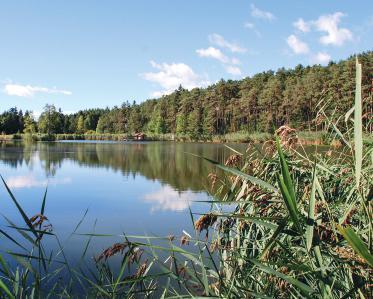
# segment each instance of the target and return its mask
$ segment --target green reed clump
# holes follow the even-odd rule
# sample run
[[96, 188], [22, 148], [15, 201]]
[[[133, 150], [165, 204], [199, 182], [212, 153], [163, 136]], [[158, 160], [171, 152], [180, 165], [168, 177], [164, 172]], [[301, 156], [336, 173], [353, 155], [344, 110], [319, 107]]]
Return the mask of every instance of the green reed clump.
[[[225, 298], [289, 298], [371, 298], [373, 257], [372, 252], [372, 179], [372, 162], [373, 146], [363, 146], [361, 103], [361, 66], [357, 64], [357, 71], [354, 113], [348, 112], [345, 118], [346, 131], [340, 132], [335, 119], [324, 117], [331, 129], [331, 139], [337, 139], [345, 146], [322, 153], [315, 152], [312, 156], [307, 156], [302, 148], [296, 145], [298, 138], [295, 130], [284, 126], [276, 132], [276, 140], [266, 142], [261, 150], [253, 152], [259, 146], [252, 144], [246, 153], [234, 152], [223, 165], [205, 158], [227, 173], [226, 177], [210, 176], [213, 187], [211, 191], [217, 200], [211, 201], [212, 211], [200, 217], [195, 223], [197, 236], [202, 228], [208, 232], [195, 246], [199, 250], [199, 259], [189, 258], [190, 263], [186, 268], [181, 265], [186, 261], [175, 259], [173, 272], [178, 278], [181, 285], [193, 296], [217, 296]], [[191, 274], [185, 279], [178, 271], [179, 267]], [[320, 114], [326, 115], [321, 108]]]
[[228, 133], [228, 134], [212, 136], [212, 141], [215, 142], [223, 142], [232, 143], [236, 142], [245, 143], [251, 142], [258, 143], [262, 143], [270, 139], [271, 139], [271, 134], [267, 133], [256, 132], [252, 132], [240, 131], [241, 132]]
[[[236, 153], [232, 156], [240, 156], [243, 162], [237, 163], [237, 159], [230, 158], [224, 166], [210, 160], [231, 175], [227, 178], [218, 180], [220, 185], [214, 188], [219, 205], [215, 204], [212, 212], [218, 215], [218, 225], [212, 229], [214, 236], [210, 243], [220, 256], [219, 279], [209, 276], [209, 294], [235, 298], [251, 297], [298, 298], [371, 298], [373, 257], [372, 252], [372, 159], [373, 147], [363, 147], [361, 119], [361, 67], [357, 63], [357, 80], [354, 119], [351, 119], [351, 113], [346, 115], [347, 128], [352, 122], [353, 128], [343, 133], [332, 123], [335, 134], [344, 142], [345, 147], [309, 157], [300, 149], [293, 146], [297, 137], [291, 128], [280, 128], [276, 142], [266, 142], [263, 156]], [[220, 207], [226, 204], [234, 205], [235, 209], [227, 213]]]

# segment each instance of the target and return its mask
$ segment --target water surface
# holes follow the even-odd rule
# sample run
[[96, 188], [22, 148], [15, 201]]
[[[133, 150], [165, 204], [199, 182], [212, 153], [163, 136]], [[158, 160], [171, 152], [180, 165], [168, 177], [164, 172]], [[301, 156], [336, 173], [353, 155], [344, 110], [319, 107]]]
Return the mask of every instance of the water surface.
[[[46, 214], [53, 226], [53, 230], [64, 240], [69, 236], [88, 208], [88, 213], [78, 231], [82, 233], [94, 232], [98, 233], [166, 236], [171, 234], [180, 235], [183, 230], [191, 232], [192, 224], [189, 212], [189, 205], [196, 214], [208, 211], [209, 205], [194, 202], [211, 198], [206, 191], [210, 183], [207, 177], [209, 173], [215, 171], [214, 166], [197, 157], [187, 154], [192, 153], [222, 162], [233, 152], [220, 144], [158, 142], [52, 142], [26, 143], [2, 142], [0, 149], [0, 171], [6, 182], [30, 217], [38, 213], [45, 190], [48, 186]], [[21, 223], [21, 219], [3, 186], [0, 186], [0, 199], [1, 213], [17, 223]], [[81, 239], [74, 237], [69, 240], [68, 250], [73, 256], [78, 254], [82, 246]], [[110, 240], [100, 239], [95, 242], [92, 252], [99, 252], [110, 244]], [[245, 144], [236, 144], [232, 147], [242, 151], [246, 149]], [[0, 225], [4, 228], [7, 224], [4, 219], [0, 219]]]

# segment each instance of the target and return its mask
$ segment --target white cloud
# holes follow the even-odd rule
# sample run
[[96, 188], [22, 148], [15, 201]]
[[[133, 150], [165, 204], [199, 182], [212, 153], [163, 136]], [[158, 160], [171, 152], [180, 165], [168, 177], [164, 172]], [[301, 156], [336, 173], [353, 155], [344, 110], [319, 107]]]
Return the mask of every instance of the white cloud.
[[295, 54], [305, 54], [309, 53], [309, 49], [308, 45], [304, 42], [302, 41], [294, 35], [290, 35], [287, 39], [287, 43], [291, 49], [292, 49]]
[[238, 59], [234, 57], [231, 59], [231, 63], [235, 65], [237, 65], [241, 64], [241, 61]]
[[250, 5], [251, 11], [251, 16], [252, 16], [256, 18], [268, 20], [274, 20], [275, 18], [275, 16], [270, 12], [261, 10], [258, 8], [253, 4]]
[[164, 90], [154, 92], [152, 95], [157, 97], [162, 95], [171, 93], [175, 90], [181, 85], [187, 89], [191, 89], [197, 87], [202, 87], [206, 86], [211, 83], [199, 75], [195, 73], [191, 67], [183, 63], [163, 63], [159, 64], [153, 61], [149, 61], [152, 67], [160, 71], [155, 72], [148, 72], [139, 75], [144, 79], [155, 83], [160, 85]]
[[294, 21], [293, 26], [297, 28], [299, 30], [303, 32], [309, 32], [310, 30], [310, 23], [306, 22], [301, 18], [300, 18], [295, 22]]
[[205, 49], [198, 49], [196, 50], [197, 54], [201, 57], [208, 57], [216, 59], [222, 62], [223, 63], [227, 63], [229, 60], [229, 58], [224, 55], [221, 50], [213, 47], [209, 47]]
[[235, 57], [230, 58], [223, 54], [223, 52], [219, 49], [213, 47], [209, 47], [205, 49], [197, 49], [196, 52], [200, 57], [206, 57], [215, 59], [223, 63], [224, 64], [230, 64], [237, 65], [241, 63], [240, 60]]
[[352, 35], [351, 31], [346, 28], [338, 28], [341, 18], [346, 15], [340, 12], [337, 12], [333, 14], [320, 16], [316, 21], [313, 21], [314, 27], [315, 25], [316, 30], [328, 33], [325, 35], [320, 37], [320, 42], [325, 45], [334, 45], [339, 46], [343, 45], [347, 41], [352, 40]]
[[170, 186], [166, 186], [155, 192], [149, 193], [144, 196], [144, 200], [153, 204], [151, 210], [153, 212], [157, 210], [162, 210], [181, 211], [186, 210], [189, 206], [189, 202], [195, 198], [196, 194], [190, 191], [180, 192], [173, 190]]
[[242, 75], [241, 70], [237, 65], [241, 64], [240, 60], [235, 57], [230, 58], [224, 55], [221, 50], [213, 47], [210, 47], [206, 49], [198, 49], [196, 50], [197, 54], [201, 57], [206, 57], [213, 58], [221, 62], [226, 72], [232, 75]]
[[247, 22], [244, 24], [245, 29], [246, 28], [252, 29], [256, 27], [255, 26], [253, 23]]
[[244, 25], [244, 27], [251, 30], [259, 37], [261, 37], [261, 33], [257, 30], [255, 25], [254, 23], [246, 22]]
[[326, 64], [331, 60], [331, 56], [328, 53], [324, 52], [318, 52], [317, 54], [313, 56], [312, 61], [317, 64]]
[[229, 49], [231, 52], [236, 53], [243, 53], [247, 51], [248, 50], [234, 43], [229, 42], [225, 40], [223, 36], [222, 36], [218, 34], [214, 33], [210, 35], [209, 35], [208, 39], [211, 44], [215, 45], [220, 47]]
[[225, 68], [227, 72], [228, 73], [236, 76], [237, 75], [241, 75], [242, 73], [240, 68], [236, 66], [228, 65], [226, 66], [225, 67]]
[[9, 188], [13, 189], [37, 187], [45, 187], [48, 185], [56, 185], [67, 184], [71, 183], [71, 178], [63, 178], [59, 179], [53, 178], [49, 179], [38, 179], [31, 175], [25, 176], [27, 175], [23, 176], [18, 176], [10, 177], [10, 178], [6, 180]]
[[9, 83], [4, 86], [4, 91], [7, 95], [14, 96], [27, 97], [31, 97], [35, 95], [37, 93], [60, 94], [66, 95], [70, 95], [73, 93], [70, 91], [65, 90], [61, 90], [54, 88], [50, 88], [35, 86], [27, 85], [23, 85]]

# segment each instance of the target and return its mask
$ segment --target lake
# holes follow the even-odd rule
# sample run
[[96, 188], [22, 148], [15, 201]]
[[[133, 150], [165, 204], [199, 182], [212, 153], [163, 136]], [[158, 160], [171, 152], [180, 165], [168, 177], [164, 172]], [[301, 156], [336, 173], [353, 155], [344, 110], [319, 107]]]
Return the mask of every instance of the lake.
[[[44, 192], [48, 188], [45, 214], [53, 226], [53, 230], [66, 245], [66, 252], [73, 258], [80, 254], [83, 246], [81, 236], [69, 237], [87, 210], [87, 214], [76, 233], [124, 234], [156, 236], [181, 235], [184, 230], [192, 234], [193, 229], [189, 208], [196, 213], [202, 213], [208, 211], [210, 204], [195, 202], [211, 199], [206, 191], [210, 188], [209, 173], [216, 171], [215, 167], [202, 159], [188, 154], [191, 153], [222, 162], [233, 152], [222, 144], [158, 142], [91, 142], [83, 141], [75, 142], [41, 142], [37, 143], [5, 142], [0, 143], [0, 172], [17, 199], [30, 217], [40, 212], [40, 208]], [[5, 215], [17, 224], [22, 225], [22, 220], [4, 186], [0, 185], [0, 206], [1, 214]], [[91, 248], [92, 256], [99, 253], [118, 238], [96, 238]], [[248, 148], [246, 144], [235, 144], [231, 146], [243, 152]], [[6, 228], [7, 222], [1, 217], [0, 224], [2, 229]], [[2, 245], [13, 246], [1, 235]]]

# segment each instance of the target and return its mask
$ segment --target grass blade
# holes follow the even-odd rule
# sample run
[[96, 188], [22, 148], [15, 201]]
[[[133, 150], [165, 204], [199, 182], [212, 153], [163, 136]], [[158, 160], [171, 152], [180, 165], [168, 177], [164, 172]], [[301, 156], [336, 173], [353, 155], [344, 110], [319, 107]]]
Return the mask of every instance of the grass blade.
[[231, 173], [251, 182], [251, 183], [256, 184], [262, 187], [271, 191], [278, 192], [278, 191], [275, 187], [268, 183], [262, 180], [255, 177], [249, 175], [236, 169], [225, 166], [216, 161], [197, 155], [189, 153], [189, 154], [203, 159], [213, 164], [217, 167], [227, 172]]
[[288, 282], [302, 291], [305, 296], [309, 297], [311, 297], [307, 295], [314, 293], [315, 291], [310, 287], [304, 283], [298, 280], [287, 275], [277, 271], [270, 267], [263, 264], [257, 260], [253, 259], [249, 259], [251, 263], [252, 263], [263, 271], [271, 275], [277, 276], [278, 277]]
[[315, 218], [315, 210], [316, 196], [315, 198], [316, 192], [316, 167], [314, 167], [313, 175], [313, 179], [310, 197], [309, 207], [307, 223], [306, 234], [306, 243], [307, 249], [309, 252], [312, 246], [313, 235]]
[[37, 233], [35, 231], [31, 222], [26, 214], [16, 199], [6, 183], [3, 177], [0, 175], [1, 178], [8, 192], [8, 193], [15, 204], [23, 219], [27, 225], [31, 230], [35, 237], [38, 237]]
[[280, 138], [276, 137], [276, 143], [279, 156], [282, 177], [290, 196], [291, 200], [291, 204], [295, 209], [296, 207], [296, 198], [294, 189], [291, 177], [289, 171], [288, 167], [284, 154], [280, 145], [279, 139]]
[[293, 222], [298, 226], [299, 226], [298, 219], [297, 210], [295, 206], [294, 205], [292, 198], [282, 177], [278, 176], [279, 184], [282, 195], [286, 206], [288, 210], [290, 216]]
[[8, 288], [0, 278], [0, 290], [3, 290], [6, 295], [10, 298], [14, 298], [14, 296], [13, 296]]
[[369, 251], [367, 247], [357, 234], [349, 227], [343, 228], [342, 226], [338, 225], [338, 229], [339, 231], [347, 241], [357, 254], [361, 256], [364, 260], [366, 260], [371, 267], [373, 267], [373, 256]]
[[43, 198], [41, 209], [41, 210], [40, 214], [43, 215], [44, 215], [46, 200], [46, 199], [48, 188], [46, 188]]

